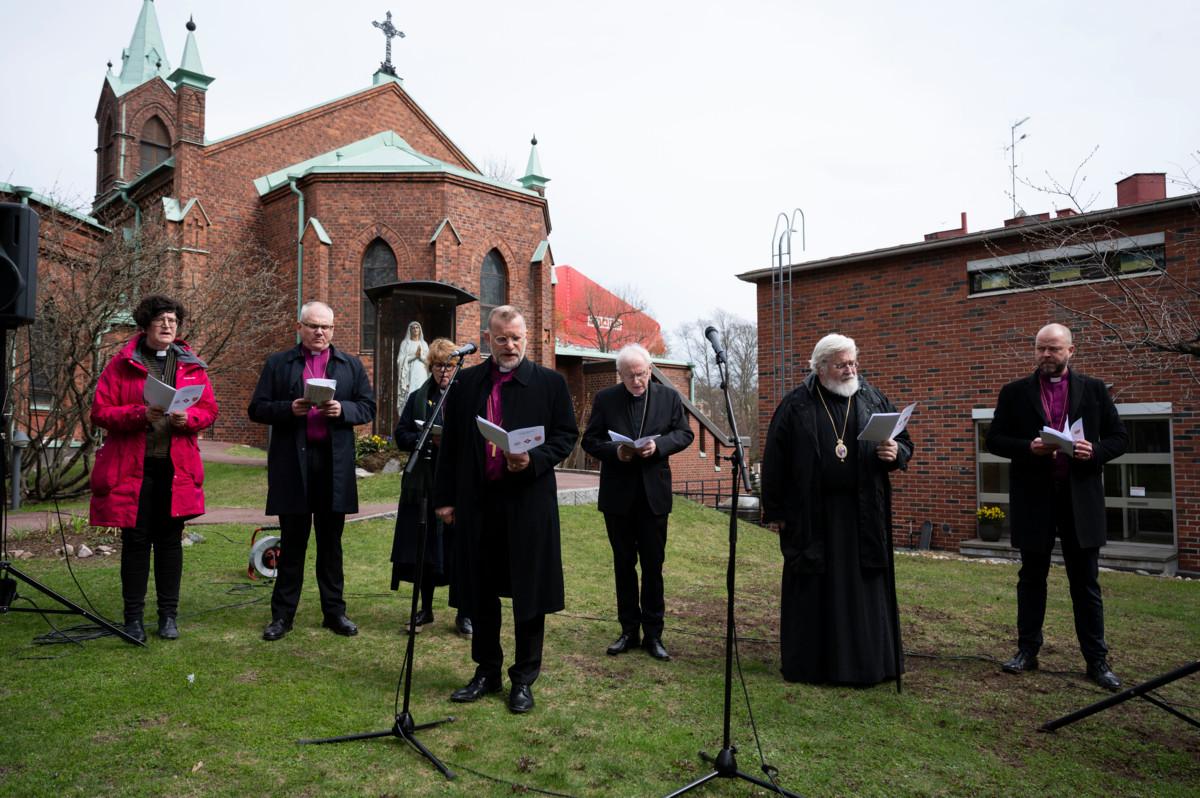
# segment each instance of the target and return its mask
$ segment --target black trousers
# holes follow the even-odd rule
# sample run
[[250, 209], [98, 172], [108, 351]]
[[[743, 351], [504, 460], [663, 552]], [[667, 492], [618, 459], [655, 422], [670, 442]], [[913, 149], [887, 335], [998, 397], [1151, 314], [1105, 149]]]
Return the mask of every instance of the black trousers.
[[152, 551], [159, 618], [175, 617], [178, 609], [183, 557], [181, 541], [184, 519], [171, 517], [171, 493], [174, 470], [171, 461], [165, 458], [146, 459], [135, 528], [122, 528], [122, 545], [120, 570], [125, 621], [142, 620], [151, 564]]
[[[487, 520], [476, 562], [484, 566], [476, 569], [474, 609], [471, 615], [473, 626], [471, 653], [476, 666], [476, 675], [499, 680], [504, 654], [500, 639], [501, 625], [501, 596], [511, 596], [509, 557], [512, 553], [509, 543], [510, 534], [500, 492], [488, 490], [482, 498], [482, 517]], [[514, 663], [508, 670], [511, 683], [532, 685], [540, 674], [544, 641], [545, 615], [540, 613], [525, 619], [517, 619], [514, 611]]]
[[[613, 555], [618, 617], [623, 633], [636, 637], [640, 629], [645, 638], [661, 638], [664, 624], [665, 603], [662, 572], [665, 556], [668, 520], [668, 515], [653, 515], [643, 494], [639, 494], [628, 514], [604, 513], [605, 523]], [[641, 568], [640, 606], [639, 599], [637, 565], [640, 560]]]
[[[1098, 547], [1082, 548], [1078, 545], [1073, 516], [1069, 483], [1056, 483], [1055, 502], [1056, 537], [1060, 540], [1072, 602], [1076, 635], [1085, 661], [1091, 663], [1107, 658], [1108, 650], [1104, 637], [1103, 601], [1098, 579]], [[1036, 655], [1043, 643], [1042, 629], [1046, 607], [1048, 571], [1051, 563], [1052, 537], [1043, 549], [1021, 549], [1021, 566], [1017, 585], [1018, 613], [1018, 643], [1020, 650]]]
[[323, 614], [328, 617], [345, 614], [342, 539], [345, 514], [331, 511], [332, 497], [331, 451], [328, 443], [307, 446], [307, 477], [309, 513], [279, 514], [281, 555], [271, 601], [272, 617], [290, 621], [296, 612], [304, 581], [304, 566], [310, 533], [315, 527], [316, 549], [315, 571]]

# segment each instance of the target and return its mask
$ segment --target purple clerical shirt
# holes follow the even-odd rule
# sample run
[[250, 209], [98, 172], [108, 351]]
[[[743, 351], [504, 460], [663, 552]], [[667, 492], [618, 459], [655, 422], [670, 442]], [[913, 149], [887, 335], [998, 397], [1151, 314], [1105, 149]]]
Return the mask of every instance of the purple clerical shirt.
[[[1040, 375], [1039, 385], [1042, 404], [1049, 426], [1060, 431], [1066, 424], [1068, 409], [1068, 390], [1069, 384], [1068, 373], [1065, 369], [1059, 377], [1050, 377], [1046, 375]], [[1069, 475], [1069, 459], [1056, 451], [1053, 456], [1052, 472], [1055, 480], [1066, 480]]]
[[[487, 401], [486, 412], [486, 419], [495, 425], [503, 427], [501, 392], [503, 384], [512, 380], [514, 376], [514, 371], [502, 372], [493, 360], [491, 371], [492, 387]], [[505, 472], [506, 459], [503, 451], [493, 443], [485, 441], [485, 478], [490, 481], [502, 479]]]
[[[304, 359], [304, 382], [311, 378], [324, 379], [331, 351], [327, 348], [319, 353], [312, 352], [306, 348], [302, 348]], [[313, 443], [324, 442], [329, 438], [328, 419], [320, 414], [320, 410], [314, 406], [309, 409], [306, 419], [306, 429], [308, 441]]]

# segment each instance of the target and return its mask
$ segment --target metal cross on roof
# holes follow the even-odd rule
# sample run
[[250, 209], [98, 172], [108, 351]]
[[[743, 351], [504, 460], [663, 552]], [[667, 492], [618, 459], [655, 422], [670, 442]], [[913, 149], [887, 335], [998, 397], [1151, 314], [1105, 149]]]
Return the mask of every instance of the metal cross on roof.
[[386, 38], [386, 50], [385, 61], [381, 63], [380, 69], [385, 73], [396, 77], [396, 72], [391, 62], [391, 55], [392, 39], [396, 37], [404, 38], [405, 34], [396, 28], [392, 23], [392, 13], [388, 11], [384, 22], [373, 21], [373, 26], [378, 28], [382, 31]]

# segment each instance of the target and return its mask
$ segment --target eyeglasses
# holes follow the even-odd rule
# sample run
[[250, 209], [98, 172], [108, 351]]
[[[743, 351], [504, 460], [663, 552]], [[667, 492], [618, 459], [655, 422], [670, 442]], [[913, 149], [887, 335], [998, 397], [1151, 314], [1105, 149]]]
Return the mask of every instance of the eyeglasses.
[[453, 369], [454, 365], [450, 363], [435, 363], [431, 365], [432, 370], [445, 371], [449, 371]]
[[859, 364], [855, 361], [846, 361], [848, 362], [836, 363], [831, 363], [830, 366], [840, 371], [852, 371], [857, 370]]
[[329, 332], [334, 329], [334, 325], [330, 324], [326, 325], [322, 324], [316, 324], [308, 322], [301, 322], [302, 325], [307, 328], [314, 331], [322, 331]]
[[169, 328], [179, 326], [178, 318], [161, 316], [151, 320], [151, 324]]

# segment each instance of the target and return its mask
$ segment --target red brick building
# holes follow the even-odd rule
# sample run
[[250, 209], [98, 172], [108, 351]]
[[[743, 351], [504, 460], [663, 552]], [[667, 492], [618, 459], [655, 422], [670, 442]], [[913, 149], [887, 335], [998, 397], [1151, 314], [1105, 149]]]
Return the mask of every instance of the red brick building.
[[986, 452], [981, 443], [1002, 384], [1032, 372], [1034, 333], [1047, 322], [1060, 321], [1073, 329], [1077, 351], [1071, 366], [1106, 381], [1131, 436], [1129, 452], [1105, 468], [1109, 543], [1101, 552], [1102, 565], [1165, 572], [1200, 573], [1200, 476], [1197, 360], [1187, 355], [1158, 354], [1138, 343], [1138, 305], [1151, 296], [1156, 304], [1141, 307], [1185, 320], [1200, 315], [1200, 193], [1167, 198], [1162, 174], [1141, 174], [1118, 183], [1118, 207], [1081, 214], [1066, 211], [1010, 220], [1001, 228], [968, 233], [964, 214], [962, 229], [932, 233], [919, 242], [741, 274], [741, 278], [757, 285], [760, 367], [759, 430], [763, 435], [784, 389], [800, 383], [813, 345], [825, 333], [838, 332], [857, 339], [862, 374], [899, 405], [920, 402], [910, 428], [918, 450], [908, 471], [894, 477], [896, 539], [902, 545], [927, 521], [932, 523], [934, 547], [995, 556], [1009, 555], [1007, 540], [988, 545], [977, 539], [975, 509], [982, 504], [1008, 506], [1007, 462]]
[[[459, 306], [453, 321], [459, 341], [477, 340], [483, 316], [493, 306], [510, 302], [525, 311], [530, 333], [529, 357], [544, 364], [554, 365], [552, 256], [547, 242], [551, 226], [536, 142], [519, 186], [486, 177], [418, 105], [386, 64], [366, 88], [215, 141], [205, 136], [206, 89], [212, 81], [201, 64], [194, 23], [189, 22], [180, 66], [171, 68], [151, 0], [145, 0], [120, 67], [105, 74], [97, 107], [96, 193], [88, 228], [111, 236], [136, 225], [162, 224], [181, 240], [178, 256], [184, 272], [219, 285], [223, 277], [214, 266], [231, 245], [251, 242], [266, 250], [279, 267], [285, 289], [296, 301], [323, 300], [334, 308], [337, 320], [336, 345], [362, 358], [378, 389], [391, 384], [395, 346], [409, 319], [380, 319], [363, 289], [394, 283], [432, 280], [479, 298]], [[220, 439], [262, 445], [267, 431], [244, 416], [255, 377], [248, 373], [214, 385], [224, 411], [210, 435]], [[254, 321], [279, 324], [278, 349], [293, 342], [290, 319]], [[388, 433], [393, 413], [382, 408], [390, 389], [381, 391], [380, 432]], [[238, 353], [248, 362], [260, 363], [269, 351]]]

